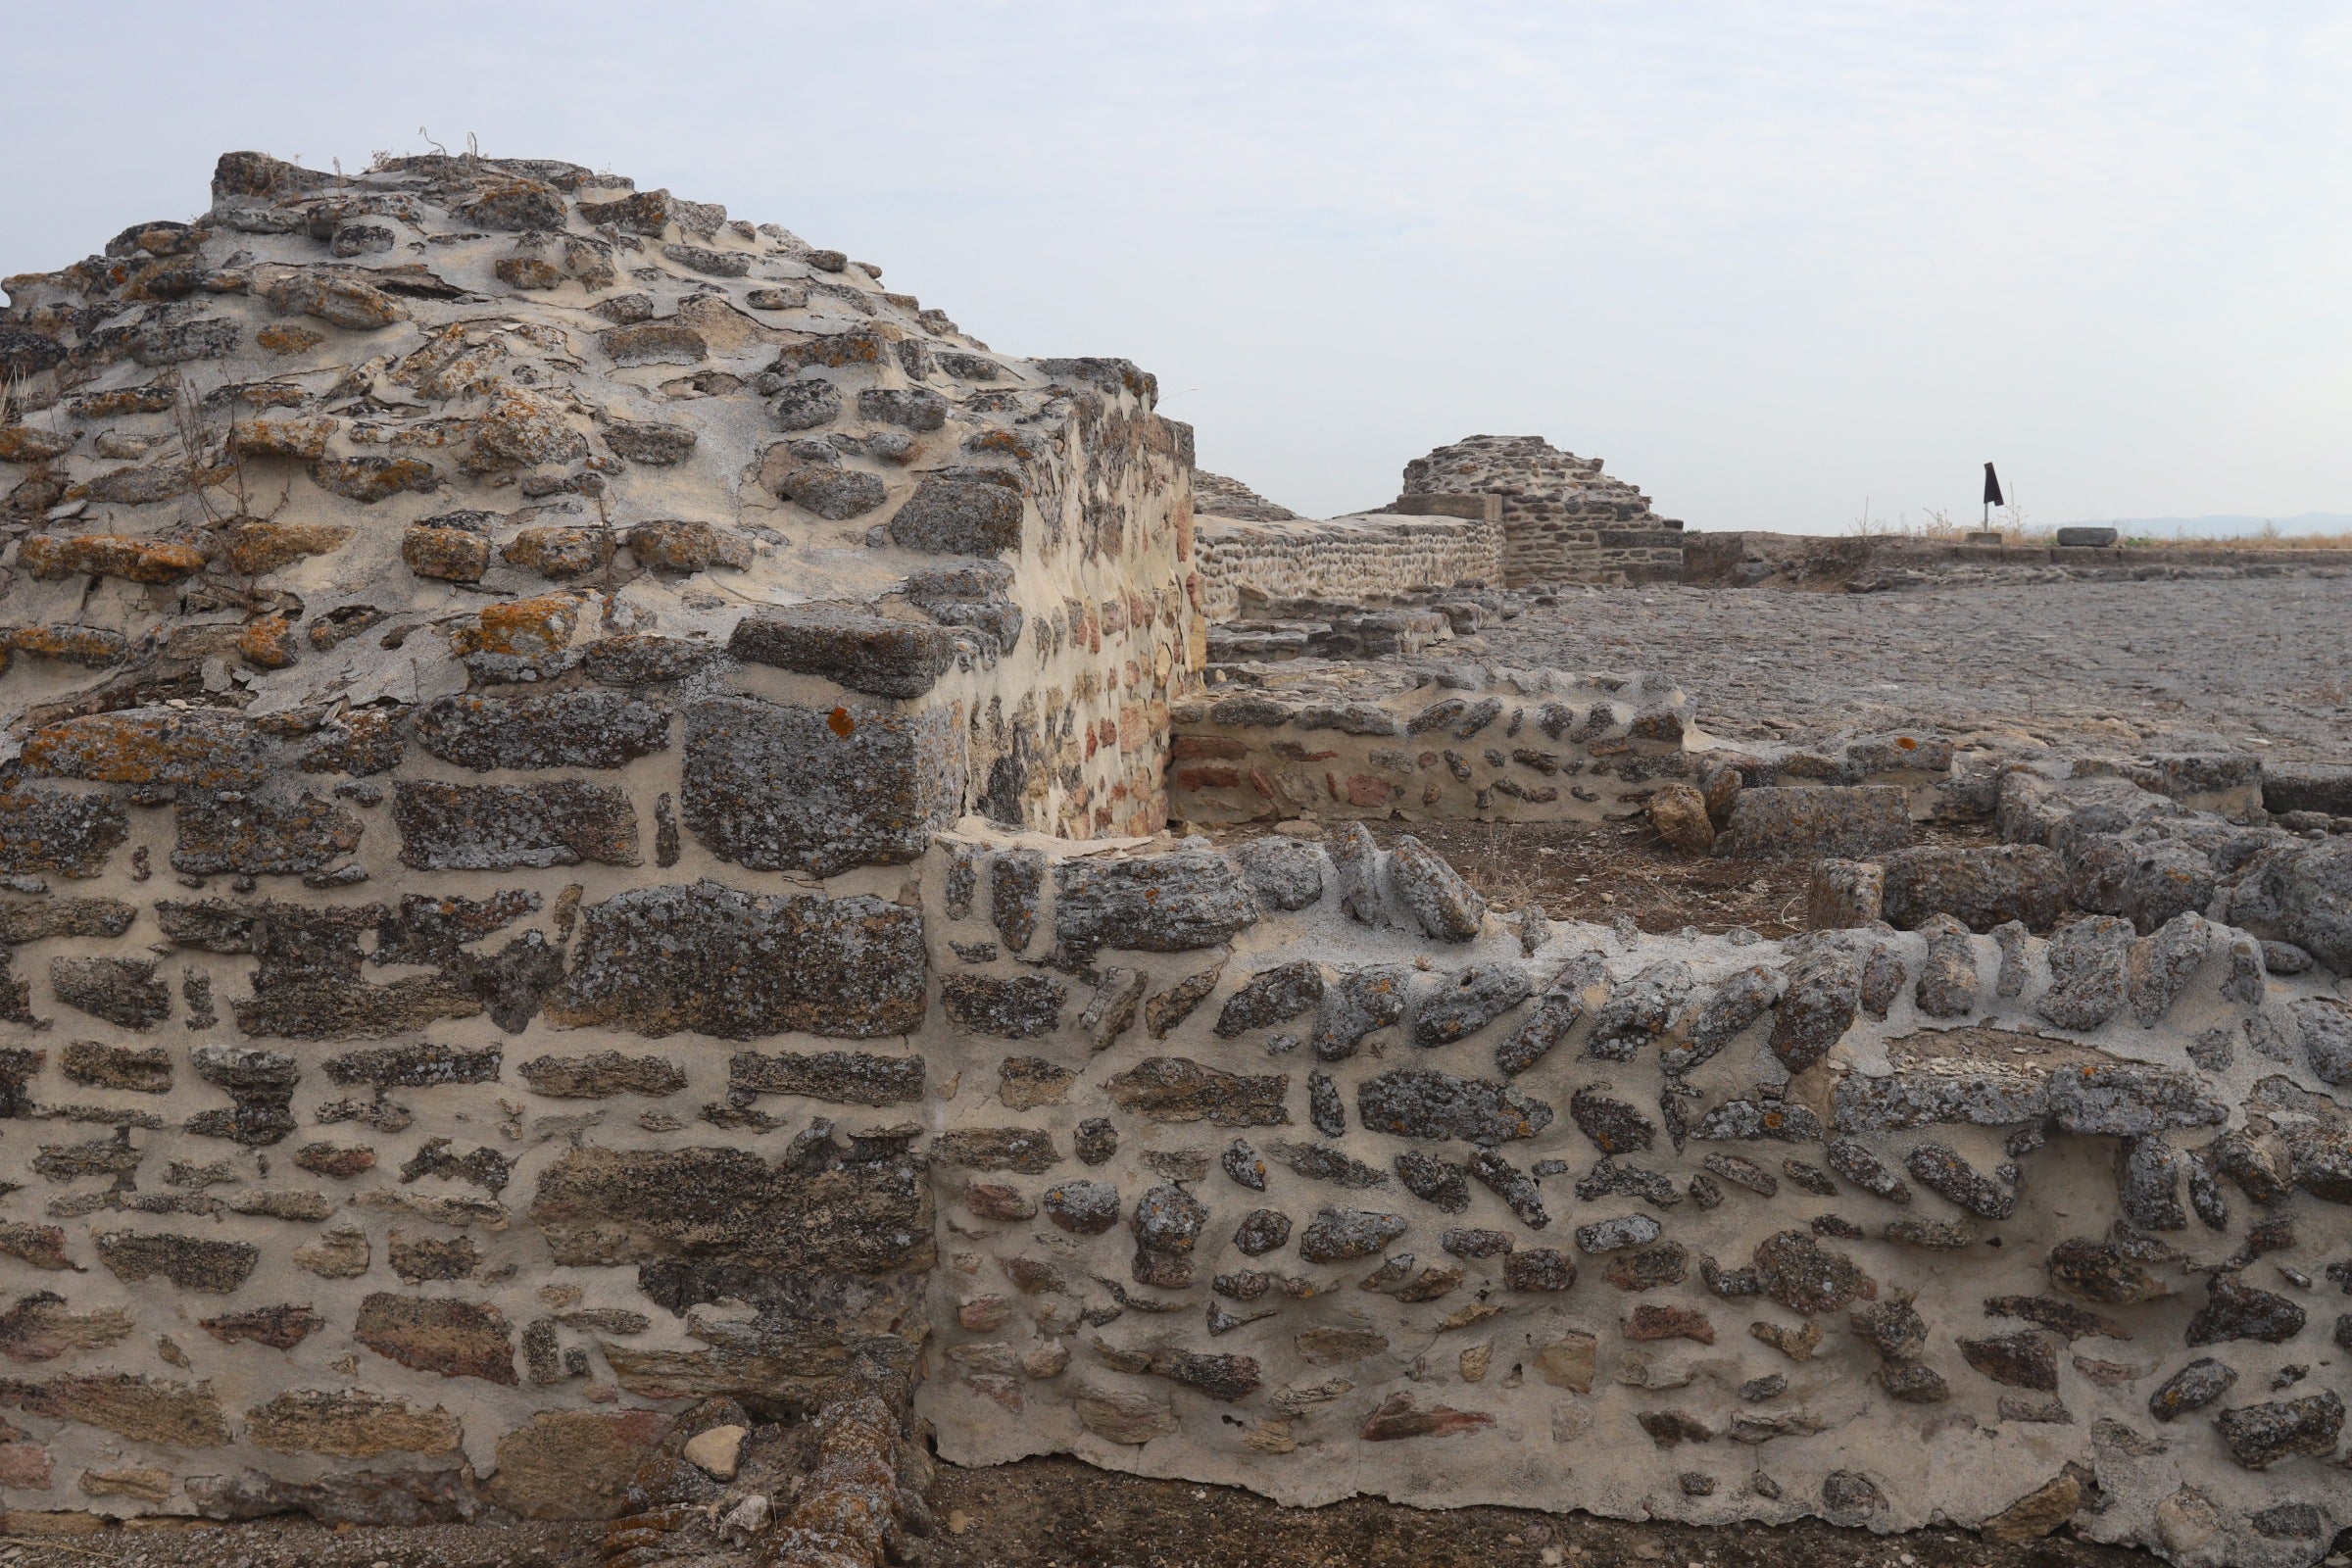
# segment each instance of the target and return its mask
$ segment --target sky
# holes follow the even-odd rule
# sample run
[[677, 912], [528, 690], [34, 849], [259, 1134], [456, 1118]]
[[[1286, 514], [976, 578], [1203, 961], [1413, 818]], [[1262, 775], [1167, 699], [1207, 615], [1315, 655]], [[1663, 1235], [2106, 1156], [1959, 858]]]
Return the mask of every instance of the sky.
[[2333, 4], [2022, 3], [521, 3], [51, 5], [0, 0], [0, 34], [17, 64], [0, 103], [0, 143], [13, 149], [0, 205], [0, 274], [70, 264], [132, 221], [194, 216], [218, 153], [251, 147], [323, 168], [440, 146], [586, 163], [846, 250], [1006, 353], [1124, 355], [1159, 375], [1163, 411], [1196, 426], [1200, 462], [1313, 516], [1386, 503], [1406, 460], [1469, 433], [1537, 434], [1606, 465], [1695, 528], [1844, 532], [1873, 520], [1976, 515], [1984, 461], [1994, 460], [2025, 520], [2352, 511], [2352, 9]]

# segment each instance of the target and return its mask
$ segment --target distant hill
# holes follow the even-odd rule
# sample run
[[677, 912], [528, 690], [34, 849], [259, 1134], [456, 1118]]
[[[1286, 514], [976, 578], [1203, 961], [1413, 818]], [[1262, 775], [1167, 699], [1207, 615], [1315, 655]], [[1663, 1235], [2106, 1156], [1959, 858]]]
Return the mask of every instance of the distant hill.
[[2337, 535], [2352, 533], [2352, 514], [2311, 512], [2293, 515], [2214, 514], [2197, 516], [2085, 519], [2057, 526], [2114, 526], [2126, 537], [2156, 538], [2188, 537], [2232, 537], [2260, 534], [2268, 523], [2281, 535]]

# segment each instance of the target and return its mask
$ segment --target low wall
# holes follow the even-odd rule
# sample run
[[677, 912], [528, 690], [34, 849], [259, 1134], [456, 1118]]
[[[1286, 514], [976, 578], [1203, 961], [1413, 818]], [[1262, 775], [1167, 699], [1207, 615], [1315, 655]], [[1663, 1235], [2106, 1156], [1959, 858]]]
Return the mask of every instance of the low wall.
[[1441, 515], [1396, 516], [1375, 514], [1312, 521], [1259, 523], [1205, 516], [1195, 522], [1194, 543], [1200, 589], [1200, 610], [1211, 621], [1231, 620], [1242, 610], [1244, 593], [1252, 592], [1268, 601], [1316, 600], [1362, 604], [1467, 582], [1498, 586], [1502, 578], [1500, 527], [1491, 520]]

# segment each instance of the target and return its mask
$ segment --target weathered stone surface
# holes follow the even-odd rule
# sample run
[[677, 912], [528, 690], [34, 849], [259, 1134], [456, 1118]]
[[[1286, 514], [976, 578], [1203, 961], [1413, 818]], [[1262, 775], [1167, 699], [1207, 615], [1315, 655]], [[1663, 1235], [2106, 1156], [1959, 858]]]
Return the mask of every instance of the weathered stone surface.
[[252, 1244], [176, 1235], [118, 1231], [100, 1233], [92, 1238], [94, 1249], [109, 1270], [127, 1283], [136, 1284], [158, 1275], [182, 1290], [224, 1294], [238, 1289], [254, 1271], [261, 1253]]
[[192, 874], [290, 874], [316, 870], [353, 852], [361, 842], [364, 827], [356, 815], [305, 792], [292, 801], [263, 791], [232, 801], [207, 796], [181, 800], [174, 810], [175, 842], [171, 858], [173, 869]]
[[1050, 976], [1034, 974], [1006, 977], [951, 973], [941, 979], [941, 1001], [950, 1019], [960, 1028], [997, 1038], [1025, 1039], [1050, 1034], [1058, 1029], [1067, 995], [1067, 985]]
[[461, 1430], [458, 1418], [438, 1405], [420, 1411], [404, 1400], [355, 1390], [335, 1391], [293, 1390], [246, 1412], [246, 1438], [259, 1446], [282, 1453], [316, 1453], [347, 1458], [373, 1458], [389, 1452], [445, 1453], [457, 1450]]
[[1310, 960], [1298, 960], [1258, 971], [1229, 997], [1220, 1011], [1213, 1031], [1219, 1038], [1232, 1039], [1253, 1030], [1294, 1018], [1320, 1004], [1324, 995], [1324, 979], [1319, 965]]
[[632, 1056], [616, 1052], [603, 1052], [576, 1057], [540, 1056], [521, 1064], [518, 1071], [534, 1093], [558, 1099], [604, 1099], [625, 1094], [662, 1098], [684, 1089], [689, 1079], [676, 1063], [659, 1056]]
[[1231, 863], [1220, 856], [1190, 850], [1152, 858], [1062, 859], [1055, 865], [1057, 944], [1071, 961], [1084, 961], [1101, 948], [1171, 953], [1217, 946], [1260, 918], [1256, 900]]
[[1036, 1175], [1052, 1168], [1060, 1159], [1049, 1133], [1027, 1128], [965, 1128], [943, 1134], [930, 1145], [930, 1155], [934, 1162], [989, 1171], [1009, 1170]]
[[2224, 1410], [2215, 1425], [2235, 1460], [2248, 1469], [2259, 1470], [2296, 1456], [2328, 1457], [2333, 1453], [2344, 1425], [2345, 1410], [2342, 1398], [2330, 1391], [2309, 1396]]
[[2119, 1243], [2070, 1239], [2052, 1249], [2044, 1264], [2053, 1287], [2081, 1298], [2112, 1305], [2134, 1304], [2172, 1294], [2171, 1286]]
[[2058, 1385], [2056, 1348], [2043, 1333], [2028, 1332], [1980, 1339], [1960, 1338], [1956, 1343], [1964, 1359], [1979, 1372], [1997, 1383], [2041, 1392], [2054, 1392]]
[[1181, 1185], [1164, 1184], [1149, 1190], [1138, 1200], [1130, 1221], [1137, 1243], [1131, 1271], [1139, 1283], [1165, 1289], [1185, 1289], [1194, 1283], [1192, 1254], [1208, 1218], [1205, 1206]]
[[1916, 1146], [1906, 1161], [1912, 1176], [1932, 1192], [1985, 1219], [2007, 1219], [2016, 1210], [2017, 1193], [1978, 1171], [1959, 1152], [1940, 1143], [1927, 1142]]
[[2090, 916], [2066, 926], [2051, 940], [2047, 955], [2052, 977], [2050, 989], [2035, 1005], [2039, 1015], [2064, 1029], [2095, 1030], [2123, 1009], [2126, 1000], [2127, 960], [2133, 930], [2130, 921], [2110, 916]]
[[1862, 965], [1852, 953], [1827, 946], [1806, 956], [1791, 970], [1778, 1006], [1769, 1043], [1773, 1053], [1791, 1073], [1801, 1072], [1821, 1061], [1852, 1026], [1861, 1004]]
[[1079, 1235], [1100, 1235], [1118, 1223], [1121, 1205], [1120, 1194], [1114, 1185], [1084, 1180], [1059, 1182], [1047, 1189], [1042, 1200], [1042, 1206], [1048, 1218], [1060, 1229]]
[[1435, 983], [1419, 987], [1410, 998], [1413, 1044], [1424, 1049], [1435, 1049], [1471, 1036], [1514, 1007], [1531, 994], [1533, 988], [1525, 972], [1514, 963], [1475, 964], [1446, 975]]
[[965, 768], [964, 732], [949, 709], [903, 714], [841, 707], [825, 710], [741, 697], [710, 697], [687, 705], [680, 809], [686, 826], [714, 856], [755, 870], [804, 869], [824, 876], [858, 865], [910, 860], [961, 810]]
[[2185, 1331], [2185, 1342], [2192, 1347], [2241, 1340], [2282, 1345], [2302, 1331], [2308, 1318], [2304, 1308], [2285, 1297], [2247, 1285], [2232, 1273], [2213, 1275], [2208, 1284], [2208, 1298]]
[[254, 1343], [279, 1349], [291, 1349], [324, 1326], [324, 1320], [308, 1305], [288, 1304], [238, 1311], [200, 1321], [200, 1327], [213, 1338], [226, 1344]]
[[1290, 1119], [1285, 1103], [1290, 1079], [1288, 1074], [1250, 1076], [1236, 1074], [1184, 1057], [1152, 1056], [1104, 1082], [1104, 1090], [1121, 1109], [1163, 1122], [1208, 1121], [1212, 1125], [1230, 1127], [1289, 1125]]
[[1986, 931], [2006, 921], [2017, 920], [2035, 930], [2047, 929], [2068, 906], [2069, 875], [2057, 853], [2037, 843], [1977, 848], [1923, 846], [1894, 851], [1883, 858], [1886, 877], [1885, 918], [1901, 929], [1917, 929], [1938, 914], [1949, 914], [1972, 931]]
[[1468, 885], [1443, 857], [1409, 834], [1398, 837], [1389, 856], [1388, 876], [1399, 902], [1428, 937], [1445, 942], [1467, 942], [1479, 935], [1487, 910], [1486, 901]]
[[921, 697], [949, 670], [981, 658], [982, 646], [972, 633], [914, 620], [897, 619], [832, 606], [808, 605], [764, 612], [737, 622], [728, 649], [739, 660], [823, 677], [848, 689], [877, 696], [906, 699]]
[[425, 1087], [497, 1081], [503, 1056], [497, 1048], [465, 1049], [428, 1043], [419, 1045], [382, 1047], [351, 1052], [327, 1058], [322, 1067], [330, 1081], [340, 1085], [368, 1085], [377, 1087]]
[[15, 875], [48, 873], [77, 878], [101, 875], [111, 852], [128, 837], [128, 813], [122, 804], [104, 795], [75, 793], [35, 787], [0, 790], [0, 873]]
[[147, 1029], [171, 1016], [170, 987], [158, 977], [156, 960], [93, 955], [57, 956], [50, 960], [50, 984], [59, 1001], [83, 1012], [129, 1030]]
[[1588, 1007], [1604, 999], [1608, 983], [1605, 965], [1597, 953], [1585, 953], [1568, 959], [1542, 994], [1536, 1006], [1519, 1026], [1495, 1047], [1495, 1067], [1506, 1076], [1516, 1076], [1537, 1064], [1562, 1040]]
[[684, 1028], [730, 1039], [749, 1039], [787, 1030], [855, 1038], [907, 1033], [920, 1026], [925, 1010], [926, 960], [920, 911], [862, 895], [838, 899], [760, 897], [711, 882], [629, 890], [582, 911], [584, 934], [572, 971], [547, 999], [547, 1016], [560, 1027], [616, 1026], [658, 1038]]
[[1613, 989], [1605, 1004], [1597, 1012], [1585, 1053], [1600, 1060], [1629, 1061], [1672, 1025], [1695, 982], [1688, 965], [1674, 958], [1651, 964]]
[[1256, 1256], [1278, 1250], [1289, 1242], [1293, 1228], [1292, 1220], [1280, 1211], [1262, 1208], [1250, 1211], [1237, 1226], [1233, 1239], [1235, 1247], [1246, 1255]]
[[1981, 982], [1973, 941], [1967, 926], [1956, 917], [1941, 913], [1929, 916], [1918, 925], [1928, 938], [1927, 956], [1915, 989], [1915, 1002], [1921, 1013], [1934, 1018], [1954, 1018], [1967, 1016], [1976, 1010]]
[[1313, 1039], [1314, 1054], [1324, 1061], [1344, 1060], [1355, 1054], [1363, 1040], [1375, 1031], [1403, 1021], [1415, 972], [1401, 965], [1377, 965], [1346, 971], [1326, 984]]
[[1842, 1310], [1858, 1299], [1876, 1298], [1877, 1283], [1846, 1255], [1823, 1249], [1806, 1231], [1788, 1230], [1776, 1233], [1757, 1246], [1753, 1262], [1765, 1296], [1792, 1311], [1809, 1314]]
[[1715, 842], [1714, 854], [1740, 858], [1883, 859], [1884, 853], [1907, 847], [1913, 836], [1907, 797], [1900, 788], [1878, 786], [1840, 787], [1786, 786], [1778, 788], [1742, 790], [1734, 806], [1725, 831]]
[[220, 1404], [208, 1384], [189, 1385], [137, 1375], [94, 1372], [37, 1380], [0, 1379], [0, 1402], [42, 1418], [83, 1423], [138, 1441], [185, 1448], [219, 1447], [232, 1442], [232, 1434]]
[[2232, 891], [2226, 918], [2261, 937], [2294, 944], [2339, 975], [2352, 974], [2352, 840], [2339, 835], [2321, 843], [2307, 843], [2261, 854]]
[[529, 1519], [593, 1519], [616, 1517], [627, 1509], [630, 1481], [649, 1458], [670, 1427], [670, 1418], [654, 1410], [546, 1410], [510, 1430], [499, 1439], [492, 1494], [501, 1505]]
[[1912, 1201], [1912, 1193], [1908, 1186], [1866, 1146], [1853, 1139], [1839, 1139], [1829, 1142], [1824, 1152], [1831, 1168], [1850, 1182], [1877, 1197], [1899, 1203]]
[[1269, 835], [1236, 846], [1231, 856], [1263, 907], [1272, 910], [1292, 911], [1311, 906], [1324, 895], [1324, 854], [1313, 845], [1279, 835]]
[[617, 865], [640, 864], [637, 817], [626, 794], [618, 787], [565, 779], [528, 785], [463, 785], [404, 778], [395, 784], [394, 820], [402, 838], [401, 861], [417, 869], [473, 870], [577, 864], [584, 861]]
[[1363, 1126], [1396, 1136], [1423, 1139], [1457, 1139], [1484, 1144], [1533, 1137], [1551, 1123], [1553, 1108], [1494, 1080], [1465, 1078], [1426, 1068], [1396, 1068], [1368, 1079], [1358, 1090], [1357, 1112]]
[[611, 768], [668, 748], [669, 716], [662, 707], [611, 691], [573, 691], [488, 697], [468, 694], [443, 698], [425, 708], [416, 718], [416, 736], [424, 750], [444, 760], [479, 771], [566, 767]]
[[1320, 1209], [1300, 1234], [1298, 1251], [1306, 1261], [1324, 1263], [1343, 1262], [1379, 1253], [1409, 1228], [1403, 1216], [1381, 1212], [1328, 1207]]
[[892, 540], [903, 548], [926, 553], [991, 557], [1017, 546], [1021, 540], [1024, 507], [1017, 476], [1002, 470], [975, 468], [926, 475], [913, 496], [899, 509], [888, 524]]
[[1653, 828], [1670, 848], [1687, 855], [1702, 855], [1712, 849], [1716, 831], [1710, 818], [1706, 796], [1690, 784], [1671, 783], [1658, 788], [1646, 803], [1645, 811]]
[[2148, 1403], [2149, 1412], [2157, 1421], [2168, 1422], [2180, 1415], [2212, 1403], [2233, 1387], [2239, 1376], [2234, 1369], [2212, 1357], [2200, 1357], [2183, 1367], [2151, 1394]]
[[[839, 1103], [880, 1106], [920, 1100], [924, 1086], [925, 1063], [921, 1055], [888, 1056], [853, 1052], [794, 1053], [768, 1054], [740, 1051], [728, 1058], [729, 1089], [745, 1093], [794, 1095]], [[665, 1062], [659, 1065], [673, 1072]]]

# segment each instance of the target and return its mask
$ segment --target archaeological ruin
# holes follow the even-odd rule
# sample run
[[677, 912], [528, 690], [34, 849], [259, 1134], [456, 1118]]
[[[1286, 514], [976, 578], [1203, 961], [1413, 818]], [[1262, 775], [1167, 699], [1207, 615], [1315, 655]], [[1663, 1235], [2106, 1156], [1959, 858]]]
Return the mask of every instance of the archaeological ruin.
[[[344, 175], [230, 153], [202, 218], [135, 226], [65, 269], [7, 277], [0, 337], [0, 1498], [11, 1535], [69, 1519], [607, 1520], [606, 1563], [921, 1564], [938, 1539], [929, 1475], [1050, 1453], [1311, 1505], [1364, 1493], [1426, 1508], [1499, 1503], [1622, 1519], [2075, 1535], [2204, 1568], [2306, 1568], [2352, 1523], [2343, 1425], [2352, 1345], [2352, 771], [2323, 757], [1906, 720], [1752, 733], [1733, 703], [1636, 649], [1607, 668], [1512, 660], [1489, 639], [1555, 617], [1596, 622], [1645, 585], [1694, 595], [1816, 568], [1658, 516], [1642, 492], [1539, 437], [1471, 436], [1412, 461], [1381, 510], [1311, 520], [1194, 466], [1194, 439], [1127, 360], [1003, 354], [840, 251], [569, 163], [427, 155]], [[1799, 878], [1804, 907], [1773, 935], [1487, 895], [1424, 836], [1456, 825], [1652, 831], [1661, 858]], [[2124, 564], [2116, 549], [1890, 548], [1836, 568], [1857, 590], [1968, 571], [2048, 576], [2272, 569]]]

